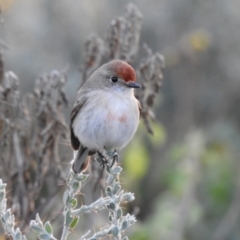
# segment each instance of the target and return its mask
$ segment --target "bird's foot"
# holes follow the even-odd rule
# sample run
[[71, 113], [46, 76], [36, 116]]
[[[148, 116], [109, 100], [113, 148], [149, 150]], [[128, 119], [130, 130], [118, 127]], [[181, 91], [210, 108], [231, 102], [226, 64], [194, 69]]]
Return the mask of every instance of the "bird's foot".
[[107, 163], [108, 163], [106, 159], [102, 153], [98, 151], [97, 150], [98, 156], [97, 160], [100, 164], [100, 166], [103, 166], [103, 169]]
[[115, 163], [118, 162], [118, 154], [116, 150], [110, 150], [112, 151], [107, 151], [105, 152], [106, 156], [106, 158], [104, 154], [99, 151], [97, 151], [98, 156], [97, 159], [97, 160], [100, 164], [100, 166], [103, 166], [103, 169], [107, 164], [111, 169]]
[[109, 165], [111, 162], [110, 168], [112, 168], [115, 163], [118, 162], [118, 154], [116, 150], [114, 149], [110, 149], [112, 150], [106, 150], [106, 152], [109, 157], [111, 161], [108, 161]]
[[112, 168], [116, 161], [118, 164], [118, 154], [116, 150], [115, 149], [112, 157], [112, 162], [110, 167]]

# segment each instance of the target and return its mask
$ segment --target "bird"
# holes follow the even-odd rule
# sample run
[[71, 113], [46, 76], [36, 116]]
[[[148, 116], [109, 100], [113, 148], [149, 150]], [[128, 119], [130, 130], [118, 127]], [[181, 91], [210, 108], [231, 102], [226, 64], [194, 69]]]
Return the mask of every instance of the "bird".
[[77, 153], [72, 166], [74, 173], [78, 173], [86, 171], [91, 156], [97, 153], [103, 166], [107, 162], [103, 154], [104, 150], [113, 152], [113, 163], [118, 160], [118, 151], [125, 147], [133, 137], [137, 129], [139, 123], [141, 106], [134, 94], [134, 89], [142, 88], [136, 81], [136, 73], [132, 66], [122, 60], [116, 59], [104, 64], [94, 71], [87, 80], [81, 87], [78, 92], [70, 117], [70, 132], [71, 146]]

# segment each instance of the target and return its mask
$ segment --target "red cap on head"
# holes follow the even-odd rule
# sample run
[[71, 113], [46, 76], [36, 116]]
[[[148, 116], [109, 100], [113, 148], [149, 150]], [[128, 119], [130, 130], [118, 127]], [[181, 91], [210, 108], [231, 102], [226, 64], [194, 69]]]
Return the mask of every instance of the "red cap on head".
[[114, 60], [109, 63], [113, 70], [116, 72], [117, 76], [121, 77], [121, 78], [127, 82], [134, 81], [136, 81], [136, 75], [135, 71], [127, 62], [119, 60]]

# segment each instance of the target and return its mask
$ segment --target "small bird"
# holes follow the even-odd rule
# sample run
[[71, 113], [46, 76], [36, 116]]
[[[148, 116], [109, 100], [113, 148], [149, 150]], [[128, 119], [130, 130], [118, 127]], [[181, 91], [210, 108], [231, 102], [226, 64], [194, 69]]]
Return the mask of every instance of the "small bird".
[[136, 83], [136, 75], [135, 71], [127, 62], [120, 60], [113, 60], [103, 65], [94, 72], [92, 74], [79, 90], [71, 115], [70, 127], [71, 141], [72, 148], [78, 152], [73, 164], [73, 170], [76, 174], [87, 170], [88, 163], [91, 155], [97, 153], [103, 165], [107, 162], [102, 153], [104, 150], [108, 151], [113, 149], [113, 164], [118, 158], [117, 151], [125, 147], [133, 137], [138, 127], [140, 115], [140, 102], [135, 98], [133, 89], [142, 87]]

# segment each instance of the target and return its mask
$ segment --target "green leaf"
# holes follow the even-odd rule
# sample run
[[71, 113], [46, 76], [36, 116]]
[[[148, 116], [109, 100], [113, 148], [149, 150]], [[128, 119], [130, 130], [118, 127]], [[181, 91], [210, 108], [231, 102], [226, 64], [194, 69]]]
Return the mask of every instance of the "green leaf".
[[52, 227], [49, 221], [45, 223], [44, 227], [46, 231], [50, 234], [52, 234], [53, 230], [52, 231]]
[[77, 199], [76, 198], [72, 198], [71, 201], [72, 208], [75, 208], [77, 204]]
[[72, 229], [74, 229], [78, 223], [79, 219], [79, 217], [74, 217], [73, 221], [71, 222], [70, 227]]
[[72, 184], [72, 186], [75, 192], [78, 192], [81, 187], [81, 182], [79, 181], [74, 181]]

